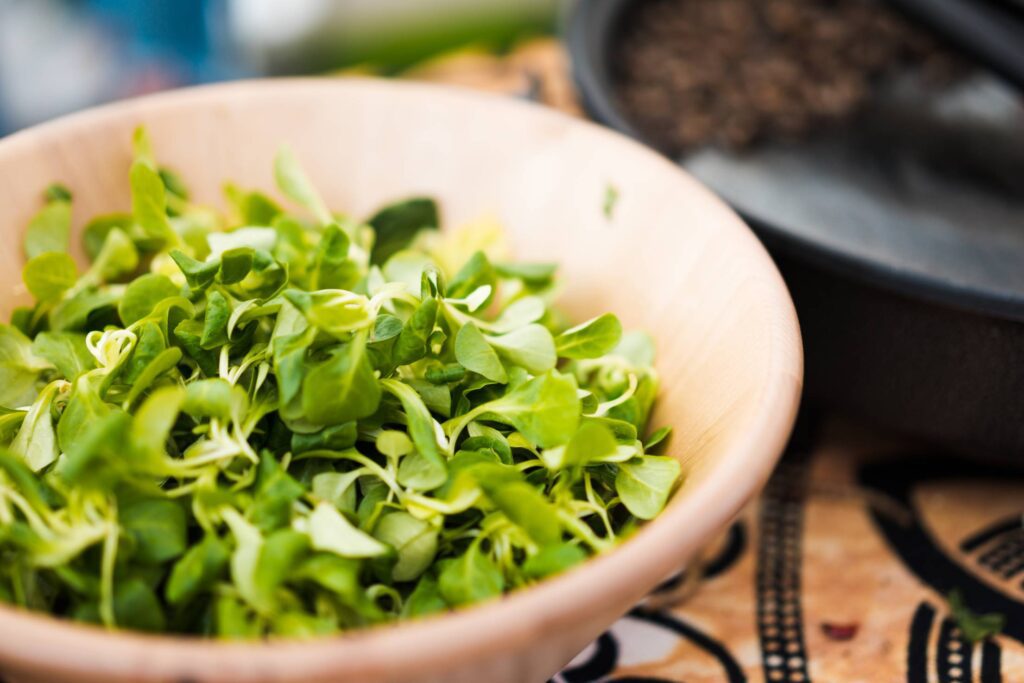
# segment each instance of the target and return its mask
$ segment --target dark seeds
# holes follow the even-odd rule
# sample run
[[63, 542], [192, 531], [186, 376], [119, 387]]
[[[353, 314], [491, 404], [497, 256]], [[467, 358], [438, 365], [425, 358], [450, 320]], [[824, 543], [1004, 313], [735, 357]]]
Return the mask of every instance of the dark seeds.
[[898, 15], [875, 0], [643, 0], [626, 17], [612, 57], [617, 90], [626, 114], [653, 143], [674, 153], [710, 144], [739, 149], [765, 138], [799, 138], [816, 128], [848, 118], [868, 101], [878, 78], [898, 68], [918, 69], [928, 78], [943, 81], [957, 71], [956, 60]]

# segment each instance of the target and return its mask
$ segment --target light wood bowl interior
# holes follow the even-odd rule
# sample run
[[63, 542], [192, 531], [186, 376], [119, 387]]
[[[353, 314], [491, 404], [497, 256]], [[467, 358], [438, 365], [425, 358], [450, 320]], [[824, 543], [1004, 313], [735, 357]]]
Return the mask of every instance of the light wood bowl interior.
[[[26, 295], [21, 284], [21, 234], [48, 183], [60, 180], [73, 191], [76, 228], [95, 214], [128, 209], [127, 178], [132, 128], [147, 125], [160, 162], [180, 171], [200, 201], [219, 204], [222, 181], [271, 190], [273, 154], [283, 142], [291, 145], [332, 208], [361, 216], [386, 201], [420, 193], [439, 198], [447, 228], [489, 214], [505, 225], [516, 258], [559, 262], [564, 291], [561, 306], [579, 320], [610, 310], [629, 328], [647, 329], [656, 339], [662, 387], [652, 424], [675, 427], [671, 452], [682, 461], [687, 479], [665, 512], [622, 547], [563, 576], [489, 604], [425, 621], [305, 643], [233, 644], [107, 632], [0, 607], [0, 672], [18, 681], [302, 681], [541, 681], [547, 678], [663, 578], [683, 565], [764, 483], [792, 426], [801, 386], [802, 356], [796, 317], [781, 278], [761, 245], [730, 209], [672, 163], [615, 133], [521, 102], [437, 87], [368, 80], [276, 80], [196, 88], [109, 106], [32, 129], [0, 141], [0, 285], [2, 318]], [[609, 184], [620, 194], [611, 219], [601, 206]]]

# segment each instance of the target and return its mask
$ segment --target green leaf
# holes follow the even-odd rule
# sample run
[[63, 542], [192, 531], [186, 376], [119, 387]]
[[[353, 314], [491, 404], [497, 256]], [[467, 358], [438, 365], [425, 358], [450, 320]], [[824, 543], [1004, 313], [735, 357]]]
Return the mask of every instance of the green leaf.
[[163, 299], [180, 295], [180, 288], [174, 285], [169, 278], [160, 274], [150, 273], [141, 276], [130, 283], [118, 305], [118, 311], [122, 321], [127, 326], [147, 317]]
[[507, 383], [508, 375], [497, 353], [490, 345], [485, 337], [473, 323], [467, 323], [461, 328], [456, 336], [455, 345], [455, 356], [457, 361], [468, 370], [477, 373], [490, 380], [501, 383]]
[[6, 474], [17, 489], [36, 512], [47, 511], [50, 507], [47, 500], [52, 498], [45, 483], [38, 478], [25, 464], [19, 456], [7, 450], [0, 449], [0, 469]]
[[999, 613], [977, 614], [968, 607], [959, 589], [954, 589], [948, 596], [948, 602], [952, 617], [965, 639], [972, 643], [980, 642], [999, 634], [1004, 629], [1006, 622], [1006, 616]]
[[215, 377], [218, 373], [218, 356], [216, 352], [203, 349], [201, 345], [201, 339], [203, 331], [203, 323], [195, 320], [184, 320], [175, 327], [173, 333], [175, 339], [187, 355], [197, 363], [203, 375]]
[[194, 381], [186, 386], [185, 399], [182, 410], [195, 418], [212, 417], [223, 419], [228, 419], [239, 402], [245, 400], [245, 394], [224, 379], [216, 378]]
[[262, 531], [267, 532], [289, 524], [291, 520], [292, 508], [295, 502], [301, 497], [306, 489], [284, 470], [272, 454], [264, 450], [260, 455], [260, 460], [254, 499], [249, 511], [250, 520]]
[[619, 465], [619, 470], [615, 480], [615, 488], [623, 503], [632, 514], [641, 519], [648, 520], [656, 516], [663, 508], [680, 475], [680, 464], [674, 459], [669, 457], [644, 455]]
[[331, 223], [324, 230], [316, 250], [312, 272], [310, 289], [352, 289], [361, 279], [360, 267], [349, 258], [350, 240], [347, 234], [335, 223]]
[[261, 627], [259, 622], [254, 619], [250, 610], [242, 601], [231, 595], [219, 595], [214, 604], [214, 615], [213, 619], [218, 637], [226, 639], [252, 639], [261, 636]]
[[203, 291], [214, 282], [220, 270], [220, 263], [216, 261], [208, 262], [199, 261], [190, 257], [178, 250], [171, 250], [170, 255], [184, 276], [190, 289], [197, 292]]
[[58, 390], [57, 383], [51, 383], [40, 394], [27, 413], [17, 434], [9, 449], [21, 457], [32, 471], [37, 472], [54, 462], [60, 454], [57, 443], [56, 433], [51, 414], [51, 407]]
[[542, 546], [558, 542], [561, 538], [561, 528], [555, 507], [544, 495], [532, 486], [524, 482], [515, 482], [509, 483], [502, 481], [494, 482], [481, 477], [480, 483], [490, 500], [515, 524], [524, 530], [533, 541]]
[[84, 434], [90, 427], [111, 412], [111, 406], [105, 403], [98, 392], [96, 383], [88, 376], [83, 376], [75, 381], [70, 398], [60, 418], [57, 428], [57, 434], [60, 450], [67, 452], [71, 451], [73, 446]]
[[291, 529], [281, 529], [266, 536], [261, 548], [255, 568], [254, 579], [255, 588], [259, 597], [259, 606], [265, 611], [272, 611], [278, 603], [277, 593], [288, 576], [306, 556], [309, 550], [309, 537]]
[[232, 184], [228, 182], [224, 187], [225, 194], [235, 207], [243, 224], [250, 225], [269, 225], [283, 210], [273, 199], [258, 191], [242, 191]]
[[502, 595], [505, 585], [504, 576], [496, 564], [481, 551], [478, 544], [473, 544], [460, 556], [447, 562], [441, 572], [438, 581], [440, 593], [447, 603], [453, 606], [459, 606], [482, 601]]
[[356, 482], [363, 472], [359, 470], [350, 472], [323, 472], [314, 476], [312, 482], [312, 492], [315, 497], [328, 502], [342, 512], [356, 513]]
[[59, 198], [48, 202], [41, 211], [32, 218], [28, 226], [24, 240], [26, 258], [31, 259], [48, 252], [67, 252], [69, 245], [69, 239], [71, 224], [71, 207], [69, 199]]
[[113, 314], [120, 297], [118, 293], [106, 288], [87, 287], [78, 291], [70, 297], [62, 301], [50, 314], [50, 325], [53, 330], [61, 331], [82, 330], [108, 313]]
[[536, 322], [543, 318], [547, 310], [546, 304], [541, 298], [534, 296], [527, 296], [516, 300], [507, 306], [496, 321], [488, 326], [491, 332], [498, 333], [507, 333]]
[[472, 293], [482, 287], [489, 287], [493, 290], [496, 280], [496, 273], [483, 251], [477, 251], [472, 256], [463, 266], [448, 284], [447, 291], [447, 296], [451, 298], [460, 298], [467, 297]]
[[342, 290], [323, 290], [311, 293], [297, 290], [289, 290], [284, 293], [286, 299], [304, 315], [310, 324], [344, 341], [351, 332], [368, 328], [374, 321], [366, 297]]
[[129, 467], [131, 460], [125, 459], [121, 445], [127, 441], [131, 420], [127, 414], [117, 411], [111, 411], [100, 419], [84, 425], [81, 435], [70, 443], [55, 467], [55, 471], [61, 480], [67, 484], [86, 489], [97, 489], [108, 488], [124, 474]]
[[210, 589], [223, 574], [229, 561], [230, 553], [226, 545], [215, 535], [207, 534], [200, 543], [193, 545], [181, 559], [174, 565], [165, 588], [165, 597], [171, 605], [181, 605], [189, 602], [202, 593]]
[[353, 341], [334, 350], [328, 359], [314, 366], [308, 374], [302, 384], [302, 408], [306, 417], [313, 425], [335, 425], [367, 417], [375, 412], [380, 401], [381, 393], [380, 385], [367, 358], [364, 345], [359, 339]]
[[185, 391], [174, 385], [163, 387], [151, 394], [138, 409], [132, 419], [130, 430], [131, 444], [141, 452], [147, 452], [158, 457], [164, 457], [166, 443], [177, 420], [185, 398]]
[[113, 601], [113, 610], [116, 624], [122, 628], [157, 633], [162, 632], [166, 627], [166, 619], [159, 601], [153, 590], [145, 581], [135, 577], [116, 582]]
[[60, 183], [51, 183], [44, 192], [44, 197], [48, 202], [61, 201], [70, 202], [73, 198], [70, 190], [64, 185]]
[[129, 175], [132, 205], [132, 214], [135, 221], [147, 236], [164, 244], [176, 244], [178, 239], [167, 217], [165, 186], [159, 174], [152, 165], [142, 160], [137, 160], [132, 164]]
[[226, 298], [218, 291], [213, 291], [207, 297], [207, 307], [205, 312], [202, 336], [200, 340], [200, 347], [205, 350], [217, 349], [228, 342], [227, 326], [231, 313], [231, 308]]
[[531, 324], [500, 336], [487, 336], [487, 340], [501, 356], [511, 363], [523, 367], [531, 373], [538, 375], [554, 368], [557, 361], [555, 344], [550, 332], [540, 324]]
[[221, 256], [218, 278], [222, 284], [235, 284], [241, 282], [252, 270], [254, 258], [254, 250], [250, 247], [237, 247], [224, 251]]
[[420, 579], [415, 588], [403, 604], [402, 617], [415, 618], [437, 613], [445, 610], [449, 607], [441, 595], [436, 578], [426, 575]]
[[294, 574], [297, 579], [304, 579], [318, 584], [342, 598], [348, 605], [359, 604], [364, 601], [364, 591], [359, 582], [359, 574], [360, 564], [358, 560], [344, 558], [328, 553], [318, 553], [304, 561], [296, 570]]
[[30, 293], [39, 301], [49, 301], [60, 298], [66, 291], [74, 286], [78, 279], [77, 267], [69, 255], [62, 252], [46, 252], [32, 258], [25, 264], [22, 274], [23, 279]]
[[664, 427], [657, 430], [652, 434], [650, 436], [644, 444], [644, 450], [648, 452], [653, 450], [668, 439], [672, 431], [672, 427]]
[[82, 232], [82, 244], [90, 261], [95, 261], [100, 253], [109, 234], [114, 229], [120, 229], [124, 235], [134, 223], [131, 214], [115, 213], [95, 217], [86, 224]]
[[325, 224], [332, 222], [332, 216], [318, 193], [301, 167], [293, 151], [288, 147], [282, 147], [277, 153], [274, 163], [274, 173], [276, 182], [280, 190], [292, 200], [311, 211], [320, 223]]
[[391, 578], [398, 582], [412, 581], [420, 576], [432, 564], [438, 548], [438, 529], [431, 524], [404, 512], [392, 512], [381, 517], [374, 531], [374, 537], [392, 547], [397, 555], [397, 561], [391, 571]]
[[95, 368], [95, 360], [86, 346], [84, 334], [69, 332], [50, 332], [46, 331], [37, 335], [32, 343], [32, 350], [35, 355], [51, 363], [64, 378], [73, 382], [80, 374]]
[[183, 180], [175, 171], [164, 167], [160, 167], [157, 172], [164, 184], [166, 191], [183, 200], [188, 200], [190, 196], [188, 189]]
[[430, 297], [420, 303], [403, 327], [394, 348], [394, 357], [396, 365], [405, 365], [421, 359], [427, 354], [429, 338], [434, 328], [438, 310], [438, 303], [436, 299]]
[[598, 358], [608, 353], [618, 345], [622, 336], [622, 328], [617, 316], [607, 313], [565, 331], [556, 338], [557, 355], [564, 358], [581, 359]]
[[564, 458], [555, 469], [559, 467], [572, 466], [582, 467], [594, 462], [598, 462], [615, 453], [618, 448], [618, 443], [613, 433], [602, 423], [588, 420], [583, 422], [564, 449]]
[[377, 238], [371, 256], [371, 262], [375, 264], [383, 264], [395, 253], [407, 247], [418, 233], [424, 229], [433, 229], [439, 227], [439, 216], [437, 204], [431, 198], [415, 197], [383, 207], [366, 222], [375, 229]]
[[478, 417], [510, 424], [534, 444], [543, 448], [549, 448], [567, 443], [576, 430], [580, 421], [581, 411], [576, 382], [573, 377], [553, 370], [531, 379], [502, 397], [476, 407], [469, 413], [449, 422], [448, 429], [453, 432], [459, 431], [463, 425]]
[[349, 558], [366, 558], [386, 555], [389, 551], [388, 547], [353, 525], [328, 502], [319, 502], [308, 517], [297, 518], [293, 523], [294, 529], [308, 535], [313, 549], [333, 553], [339, 556]]
[[[409, 434], [416, 447], [418, 456], [423, 460], [414, 468], [406, 468], [404, 472], [400, 470], [399, 479], [405, 485], [418, 490], [430, 490], [442, 484], [446, 480], [447, 470], [437, 440], [436, 424], [422, 400], [415, 390], [400, 381], [390, 379], [380, 382], [384, 389], [399, 399], [405, 412]], [[408, 458], [412, 463], [416, 461]]]
[[133, 540], [135, 545], [134, 559], [144, 563], [162, 563], [182, 555], [187, 548], [186, 535], [186, 518], [184, 509], [176, 502], [164, 499], [142, 499], [123, 506], [119, 509], [120, 522], [127, 536]]
[[106, 234], [104, 241], [89, 270], [85, 277], [93, 281], [110, 282], [135, 271], [139, 263], [139, 254], [135, 245], [125, 232], [118, 228], [112, 228]]
[[296, 433], [291, 436], [291, 451], [296, 455], [307, 451], [322, 450], [342, 451], [355, 445], [357, 437], [357, 424], [354, 420], [340, 424], [329, 426], [316, 432], [305, 434]]
[[540, 579], [559, 574], [580, 563], [587, 559], [587, 553], [577, 545], [565, 543], [560, 543], [542, 548], [539, 552], [527, 558], [523, 565], [523, 573], [533, 579]]
[[50, 367], [47, 361], [33, 352], [32, 342], [16, 328], [8, 325], [0, 324], [0, 406], [12, 408], [20, 407], [32, 402], [36, 396], [35, 383], [41, 373]]

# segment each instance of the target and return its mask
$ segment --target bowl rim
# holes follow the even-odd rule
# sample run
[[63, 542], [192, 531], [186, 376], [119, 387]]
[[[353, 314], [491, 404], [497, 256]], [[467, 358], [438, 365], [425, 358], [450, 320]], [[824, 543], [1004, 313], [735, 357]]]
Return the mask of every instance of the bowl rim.
[[[360, 77], [356, 78], [283, 78], [246, 80], [180, 89], [92, 108], [17, 132], [0, 140], [0, 157], [14, 148], [61, 136], [66, 130], [118, 123], [127, 113], [138, 116], [167, 107], [210, 106], [226, 98], [281, 92], [335, 94], [339, 91], [390, 90], [419, 91], [423, 96], [470, 105], [481, 102], [521, 111], [523, 115], [588, 129], [596, 141], [615, 142], [696, 187], [705, 202], [736, 217], [722, 228], [735, 231], [735, 240], [762, 264], [761, 297], [772, 313], [764, 336], [768, 351], [765, 377], [756, 400], [759, 407], [698, 485], [673, 500], [663, 513], [620, 546], [561, 575], [487, 603], [422, 619], [361, 629], [307, 641], [267, 640], [252, 642], [220, 641], [196, 636], [156, 635], [122, 631], [112, 631], [0, 604], [0, 658], [19, 670], [45, 669], [53, 674], [87, 671], [115, 676], [130, 675], [143, 662], [155, 680], [163, 676], [188, 676], [188, 672], [216, 672], [214, 680], [267, 680], [286, 673], [297, 680], [342, 672], [352, 675], [381, 671], [381, 662], [387, 662], [387, 671], [423, 671], [429, 662], [450, 662], [457, 651], [461, 659], [520, 647], [551, 629], [602, 616], [609, 608], [592, 597], [631, 581], [643, 560], [656, 561], [665, 575], [678, 568], [682, 558], [731, 521], [767, 479], [787, 441], [796, 416], [802, 385], [803, 355], [795, 309], [777, 268], [754, 234], [725, 203], [666, 158], [611, 129], [522, 100], [457, 87]], [[676, 530], [685, 525], [691, 532], [682, 546]]]

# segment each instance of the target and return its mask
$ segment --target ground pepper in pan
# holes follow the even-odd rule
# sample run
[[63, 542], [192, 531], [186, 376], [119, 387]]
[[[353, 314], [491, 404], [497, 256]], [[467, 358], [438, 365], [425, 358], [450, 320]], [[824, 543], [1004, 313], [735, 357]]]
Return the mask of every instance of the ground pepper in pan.
[[899, 68], [918, 69], [930, 80], [946, 81], [960, 69], [955, 58], [893, 10], [874, 0], [643, 0], [626, 14], [612, 57], [617, 91], [627, 116], [652, 143], [675, 153], [712, 143], [738, 149], [766, 138], [799, 138], [817, 128], [848, 118], [868, 101], [879, 78]]

